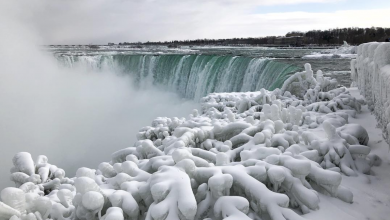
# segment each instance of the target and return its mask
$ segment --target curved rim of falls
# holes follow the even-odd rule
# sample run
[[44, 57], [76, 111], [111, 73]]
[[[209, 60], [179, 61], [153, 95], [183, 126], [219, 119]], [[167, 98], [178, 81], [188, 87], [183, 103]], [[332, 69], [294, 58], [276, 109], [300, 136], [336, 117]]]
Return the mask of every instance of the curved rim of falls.
[[181, 97], [189, 99], [198, 100], [210, 93], [219, 92], [238, 92], [257, 91], [263, 88], [269, 90], [273, 90], [281, 87], [286, 79], [301, 69], [293, 65], [284, 63], [268, 58], [261, 58], [240, 56], [220, 55], [204, 55], [200, 54], [182, 55], [126, 55], [122, 54], [108, 55], [77, 55], [57, 54], [56, 57], [62, 65], [72, 68], [79, 66], [93, 70], [107, 70], [122, 74], [127, 74], [133, 77], [136, 86], [140, 88], [150, 86], [159, 87], [165, 90], [176, 93]]

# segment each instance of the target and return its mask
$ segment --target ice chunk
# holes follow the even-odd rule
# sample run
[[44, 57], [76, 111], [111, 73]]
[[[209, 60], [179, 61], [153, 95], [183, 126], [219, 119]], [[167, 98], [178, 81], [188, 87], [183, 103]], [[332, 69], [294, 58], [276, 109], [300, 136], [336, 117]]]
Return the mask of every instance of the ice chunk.
[[1, 200], [7, 205], [22, 213], [26, 210], [26, 202], [25, 193], [20, 189], [12, 187], [7, 187], [1, 191]]
[[30, 176], [31, 175], [35, 173], [35, 168], [33, 160], [30, 153], [24, 152], [20, 152], [15, 155], [13, 159], [13, 163], [17, 171], [22, 172]]

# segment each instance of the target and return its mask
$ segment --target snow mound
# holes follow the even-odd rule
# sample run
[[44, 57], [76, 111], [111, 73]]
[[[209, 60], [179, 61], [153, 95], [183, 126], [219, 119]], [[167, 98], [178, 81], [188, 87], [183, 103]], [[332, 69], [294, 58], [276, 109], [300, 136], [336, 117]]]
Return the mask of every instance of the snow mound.
[[360, 111], [361, 102], [352, 97], [344, 87], [338, 88], [334, 80], [323, 77], [320, 71], [314, 79], [310, 65], [306, 63], [304, 72], [297, 73], [284, 83], [282, 90], [233, 93], [213, 93], [201, 99], [202, 113], [194, 110], [188, 118], [171, 118], [161, 117], [154, 120], [151, 125], [141, 129], [137, 135], [138, 140], [133, 146], [113, 153], [111, 161], [101, 163], [96, 170], [83, 167], [77, 170], [76, 177], [67, 178], [63, 170], [49, 163], [47, 157], [41, 156], [34, 162], [30, 154], [25, 152], [17, 153], [13, 160], [15, 167], [11, 169], [11, 178], [17, 186], [1, 190], [0, 220], [91, 220], [95, 219], [114, 220], [126, 219], [166, 220], [221, 219], [241, 220], [248, 219], [297, 220], [304, 219], [301, 215], [317, 210], [320, 204], [319, 193], [327, 194], [348, 203], [353, 203], [353, 193], [340, 185], [343, 175], [354, 176], [360, 173], [370, 173], [371, 167], [379, 164], [375, 155], [370, 155], [367, 132], [359, 125], [348, 124], [348, 119]]
[[319, 53], [317, 52], [311, 53], [313, 54], [303, 56], [302, 58], [307, 59], [335, 59], [339, 58], [348, 59], [352, 59], [357, 57], [356, 52], [357, 54], [357, 48], [358, 47], [349, 45], [348, 43], [344, 41], [344, 44], [338, 48], [334, 49], [325, 50], [325, 51]]
[[338, 48], [331, 50], [328, 51], [334, 54], [357, 54], [357, 48], [356, 46], [352, 46], [350, 45], [345, 41], [344, 40], [344, 44]]
[[390, 144], [390, 87], [389, 89], [390, 81], [390, 43], [384, 43], [372, 42], [359, 45], [358, 48], [358, 54], [357, 58], [351, 61], [351, 76], [354, 85], [358, 86], [361, 93], [366, 99], [370, 108], [374, 113], [383, 131], [384, 137]]

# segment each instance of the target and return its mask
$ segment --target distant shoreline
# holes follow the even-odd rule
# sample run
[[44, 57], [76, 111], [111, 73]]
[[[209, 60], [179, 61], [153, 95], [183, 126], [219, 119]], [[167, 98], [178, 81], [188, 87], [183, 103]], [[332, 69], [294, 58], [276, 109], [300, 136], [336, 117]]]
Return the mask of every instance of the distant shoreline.
[[324, 46], [318, 45], [305, 45], [299, 46], [277, 45], [212, 45], [208, 44], [200, 45], [183, 45], [179, 44], [174, 46], [175, 47], [165, 44], [136, 44], [116, 45], [118, 44], [112, 45], [106, 45], [102, 44], [100, 45], [96, 44], [92, 45], [88, 45], [82, 44], [78, 45], [74, 44], [75, 45], [43, 45], [41, 46], [48, 47], [85, 47], [91, 49], [98, 49], [102, 47], [123, 48], [140, 48], [158, 46], [165, 46], [172, 49], [185, 47], [183, 48], [202, 47], [265, 47], [283, 49], [333, 49], [339, 47], [343, 45], [328, 45]]

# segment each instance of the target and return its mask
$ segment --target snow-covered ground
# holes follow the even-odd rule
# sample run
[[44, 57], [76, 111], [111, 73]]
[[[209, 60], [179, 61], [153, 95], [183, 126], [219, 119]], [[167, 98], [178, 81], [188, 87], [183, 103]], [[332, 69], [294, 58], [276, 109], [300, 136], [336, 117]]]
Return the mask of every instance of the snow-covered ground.
[[[389, 146], [383, 138], [382, 131], [377, 127], [378, 123], [366, 104], [362, 108], [362, 112], [358, 114], [356, 118], [350, 118], [350, 123], [354, 123], [362, 125], [367, 131], [370, 138], [368, 145], [371, 149], [371, 153], [378, 155], [382, 161], [381, 166], [371, 168], [372, 175], [361, 174], [357, 177], [351, 177], [343, 176], [342, 185], [350, 189], [354, 195], [353, 204], [347, 204], [337, 199], [324, 195], [320, 194], [320, 209], [304, 216], [306, 219], [325, 220], [333, 219], [354, 220], [363, 220], [367, 219], [376, 220], [385, 220], [389, 219], [390, 211], [390, 150]], [[358, 89], [355, 87], [348, 89], [352, 96], [358, 98], [362, 98]]]
[[186, 118], [171, 118], [161, 117], [154, 120], [151, 125], [141, 129], [137, 135], [138, 141], [132, 146], [113, 153], [110, 161], [101, 163], [96, 169], [83, 167], [78, 169], [75, 177], [68, 178], [63, 169], [49, 163], [48, 158], [42, 155], [34, 161], [28, 152], [17, 153], [13, 159], [14, 166], [11, 170], [11, 179], [16, 185], [1, 190], [0, 220], [38, 220], [42, 219], [65, 220], [87, 220], [100, 219], [107, 220], [136, 219], [142, 220], [227, 219], [231, 220], [260, 219], [264, 220], [341, 219], [388, 219], [390, 202], [389, 147], [382, 137], [382, 131], [376, 128], [377, 123], [356, 88], [348, 89], [338, 86], [337, 80], [326, 77], [318, 70], [315, 79], [310, 64], [305, 64], [305, 71], [294, 74], [284, 84], [282, 88], [271, 92], [264, 90], [253, 92], [225, 93], [213, 93], [201, 99], [202, 112], [195, 110]]

